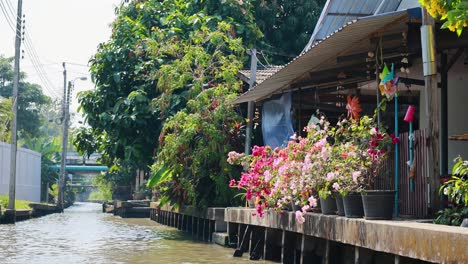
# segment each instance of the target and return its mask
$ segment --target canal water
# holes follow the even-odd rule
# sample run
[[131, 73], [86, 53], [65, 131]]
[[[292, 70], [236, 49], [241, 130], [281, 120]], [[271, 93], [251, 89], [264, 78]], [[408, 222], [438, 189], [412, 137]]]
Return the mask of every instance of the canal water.
[[77, 203], [62, 214], [55, 214], [18, 223], [14, 225], [0, 225], [0, 264], [23, 264], [27, 263], [42, 264], [51, 264], [58, 263], [62, 264], [75, 263], [109, 264], [140, 263], [181, 263], [185, 264], [196, 263], [267, 263], [261, 261], [252, 262], [245, 258], [232, 258], [234, 250], [211, 244], [193, 241], [191, 237], [175, 229], [158, 224], [148, 219], [124, 219], [111, 215], [101, 213], [101, 205], [88, 203]]

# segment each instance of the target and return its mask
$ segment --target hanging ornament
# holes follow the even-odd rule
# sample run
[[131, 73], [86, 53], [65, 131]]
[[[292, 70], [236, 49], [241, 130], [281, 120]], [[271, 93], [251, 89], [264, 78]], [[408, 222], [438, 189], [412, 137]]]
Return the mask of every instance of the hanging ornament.
[[362, 110], [358, 97], [355, 96], [351, 98], [348, 94], [347, 99], [347, 103], [346, 108], [348, 112], [348, 118], [351, 118], [355, 120], [359, 120], [359, 115]]
[[388, 68], [386, 64], [385, 65], [380, 76], [381, 81], [379, 85], [379, 88], [382, 95], [384, 95], [390, 100], [393, 98], [397, 90], [398, 76], [395, 75], [394, 70], [394, 64], [392, 64], [391, 68], [391, 72]]

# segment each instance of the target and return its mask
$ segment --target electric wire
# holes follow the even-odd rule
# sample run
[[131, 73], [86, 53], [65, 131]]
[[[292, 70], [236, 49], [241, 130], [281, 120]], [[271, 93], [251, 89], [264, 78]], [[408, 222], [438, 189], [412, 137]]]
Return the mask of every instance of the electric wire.
[[16, 33], [16, 26], [14, 26], [14, 23], [10, 17], [7, 12], [7, 9], [3, 2], [0, 1], [0, 8], [5, 17], [7, 23], [11, 29], [12, 29], [16, 36], [20, 36]]
[[[48, 76], [45, 71], [35, 49], [31, 38], [28, 32], [25, 30], [24, 38], [24, 42], [27, 49], [31, 58], [31, 61], [35, 60], [36, 68], [41, 72], [40, 76], [41, 75], [47, 85], [46, 89], [48, 90], [60, 98], [60, 94], [54, 89], [53, 88], [54, 86], [48, 77]], [[16, 13], [14, 8], [10, 1], [11, 0], [6, 0], [6, 2], [10, 11], [13, 16], [15, 16], [14, 14]], [[26, 28], [24, 24], [23, 29], [25, 29]]]
[[[42, 87], [49, 92], [52, 96], [57, 97], [61, 97], [60, 93], [51, 87], [54, 87], [51, 82], [41, 63], [36, 51], [32, 43], [32, 40], [27, 31], [25, 29], [25, 34], [24, 43], [30, 57], [31, 62], [33, 67], [42, 83]], [[11, 24], [13, 20], [10, 16], [18, 18], [13, 7], [12, 6], [11, 1], [7, 0], [6, 5], [2, 2], [0, 2], [0, 5], [9, 25], [16, 34], [16, 30], [12, 26]], [[22, 27], [25, 28], [25, 26]]]

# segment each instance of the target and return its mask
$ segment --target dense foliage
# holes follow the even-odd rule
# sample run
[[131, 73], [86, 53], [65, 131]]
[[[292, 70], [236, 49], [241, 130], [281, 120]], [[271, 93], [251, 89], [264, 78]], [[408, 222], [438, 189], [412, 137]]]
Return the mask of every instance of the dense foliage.
[[468, 161], [464, 160], [460, 157], [458, 157], [454, 166], [452, 170], [452, 179], [444, 183], [440, 188], [440, 193], [445, 195], [450, 203], [451, 203], [450, 207], [438, 212], [436, 219], [433, 221], [438, 224], [453, 225], [459, 226], [462, 222], [464, 218], [468, 218]]
[[[80, 94], [81, 110], [85, 113], [90, 128], [84, 128], [76, 135], [75, 144], [80, 152], [89, 154], [99, 150], [103, 155], [103, 162], [116, 170], [147, 169], [152, 163], [153, 176], [152, 184], [159, 187], [158, 193], [168, 201], [201, 205], [226, 205], [232, 198], [232, 192], [223, 184], [239, 172], [226, 163], [224, 157], [229, 150], [241, 150], [243, 121], [235, 108], [227, 103], [241, 92], [241, 84], [236, 78], [237, 71], [247, 65], [246, 48], [259, 47], [268, 53], [263, 57], [274, 62], [284, 62], [290, 59], [282, 53], [297, 54], [304, 47], [313, 28], [323, 1], [305, 0], [281, 1], [204, 0], [194, 1], [172, 0], [148, 0], [127, 2], [116, 9], [117, 17], [112, 26], [112, 35], [109, 41], [100, 45], [96, 54], [91, 60], [91, 73], [97, 89]], [[113, 181], [109, 174], [105, 178], [109, 181]]]
[[[229, 101], [233, 100], [239, 91], [240, 83], [236, 77], [236, 73], [242, 66], [241, 58], [244, 50], [242, 44], [241, 39], [232, 37], [229, 23], [220, 22], [217, 30], [212, 31], [205, 27], [194, 33], [190, 40], [180, 41], [163, 44], [171, 54], [179, 54], [179, 58], [161, 68], [158, 72], [160, 79], [158, 87], [167, 90], [175, 90], [182, 89], [186, 91], [187, 106], [166, 120], [160, 139], [160, 150], [157, 155], [157, 162], [154, 168], [157, 172], [161, 166], [172, 170], [172, 176], [166, 180], [173, 186], [165, 193], [175, 201], [207, 206], [226, 204], [232, 196], [226, 184], [232, 174], [232, 167], [225, 162], [223, 157], [231, 150], [241, 146], [240, 127], [241, 119]], [[156, 101], [160, 105], [164, 97]]]
[[[45, 121], [41, 113], [42, 109], [49, 107], [52, 102], [48, 96], [44, 95], [40, 86], [38, 85], [29, 83], [25, 81], [26, 76], [22, 73], [20, 77], [20, 81], [18, 91], [20, 95], [18, 101], [18, 114], [17, 119], [18, 124], [19, 138], [30, 137], [39, 137], [41, 134], [40, 128]], [[0, 55], [0, 97], [9, 98], [12, 96], [13, 84], [13, 65], [12, 67], [13, 58], [5, 58]]]
[[468, 1], [464, 0], [419, 0], [422, 6], [426, 8], [429, 13], [432, 17], [440, 19], [445, 21], [441, 28], [447, 28], [451, 31], [456, 32], [460, 36], [464, 28], [468, 27]]
[[12, 118], [12, 114], [11, 110], [12, 106], [12, 102], [11, 98], [6, 98], [0, 97], [0, 142], [9, 142], [11, 141], [10, 124]]
[[326, 0], [257, 0], [253, 1], [255, 17], [255, 21], [264, 36], [257, 45], [262, 53], [261, 57], [272, 58], [264, 63], [281, 64], [287, 63], [301, 52], [309, 40]]

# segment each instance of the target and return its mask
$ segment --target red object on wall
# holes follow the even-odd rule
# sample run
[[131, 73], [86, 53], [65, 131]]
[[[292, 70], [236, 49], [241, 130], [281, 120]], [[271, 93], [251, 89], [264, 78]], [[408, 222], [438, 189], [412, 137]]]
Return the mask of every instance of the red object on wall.
[[409, 123], [412, 122], [413, 122], [414, 118], [415, 110], [416, 112], [416, 107], [412, 105], [411, 104], [408, 108], [408, 109], [404, 118], [404, 121]]

